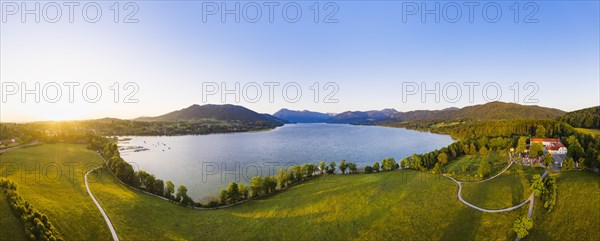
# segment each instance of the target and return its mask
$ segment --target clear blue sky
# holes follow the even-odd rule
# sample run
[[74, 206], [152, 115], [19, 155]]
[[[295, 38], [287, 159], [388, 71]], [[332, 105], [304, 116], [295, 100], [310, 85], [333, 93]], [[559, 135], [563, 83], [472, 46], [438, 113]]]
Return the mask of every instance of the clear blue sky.
[[[274, 23], [268, 21], [268, 9], [261, 1], [262, 17], [257, 23], [246, 22], [242, 16], [239, 24], [228, 14], [226, 23], [221, 23], [220, 14], [207, 16], [207, 23], [203, 22], [202, 1], [150, 1], [138, 2], [137, 23], [114, 23], [110, 2], [99, 2], [103, 12], [99, 22], [90, 24], [81, 17], [82, 4], [75, 9], [74, 24], [68, 21], [67, 7], [62, 6], [63, 15], [59, 23], [34, 22], [32, 16], [21, 24], [20, 13], [6, 16], [6, 22], [0, 25], [1, 82], [25, 83], [33, 88], [33, 82], [48, 83], [79, 82], [74, 102], [69, 104], [65, 86], [62, 99], [57, 103], [35, 103], [32, 97], [22, 104], [19, 95], [7, 96], [2, 104], [1, 121], [26, 121], [48, 119], [81, 119], [106, 117], [131, 118], [144, 115], [157, 115], [194, 104], [202, 104], [202, 82], [225, 82], [233, 89], [234, 82], [249, 83], [279, 82], [274, 102], [269, 104], [265, 85], [261, 101], [251, 104], [243, 99], [238, 103], [229, 95], [227, 103], [243, 105], [259, 112], [272, 113], [281, 108], [304, 109], [325, 112], [395, 108], [400, 111], [420, 109], [437, 109], [470, 105], [465, 82], [481, 83], [475, 89], [473, 104], [485, 103], [481, 86], [495, 81], [502, 89], [502, 101], [514, 102], [514, 93], [510, 88], [514, 82], [520, 83], [519, 104], [533, 89], [524, 89], [525, 83], [533, 82], [540, 88], [533, 97], [541, 105], [570, 111], [600, 104], [599, 1], [537, 1], [536, 23], [523, 23], [524, 19], [534, 8], [524, 9], [525, 2], [520, 2], [519, 23], [514, 23], [513, 1], [497, 2], [503, 11], [497, 23], [486, 22], [482, 15], [483, 2], [475, 8], [473, 24], [469, 22], [468, 8], [460, 3], [462, 15], [456, 23], [446, 22], [442, 16], [438, 24], [432, 14], [422, 23], [420, 13], [408, 16], [403, 23], [403, 2], [389, 1], [338, 1], [337, 23], [323, 23], [323, 19], [333, 8], [323, 9], [325, 2], [320, 2], [320, 22], [313, 23], [313, 13], [309, 8], [315, 1], [297, 1], [302, 9], [302, 16], [297, 23], [287, 23], [282, 16], [283, 2], [275, 8]], [[462, 86], [463, 96], [455, 103], [440, 99], [438, 104], [430, 94], [423, 103], [418, 95], [408, 96], [406, 103], [402, 101], [403, 83], [426, 83], [428, 88], [455, 82]], [[112, 82], [135, 82], [139, 86], [138, 103], [113, 103]], [[321, 90], [320, 103], [314, 103], [310, 87], [315, 81], [320, 83], [335, 82], [339, 88], [336, 98], [339, 103], [321, 103], [328, 91]], [[81, 86], [92, 81], [99, 83], [104, 93], [98, 103], [86, 103], [81, 96]], [[288, 82], [297, 82], [303, 90], [303, 97], [296, 103], [288, 103], [282, 98], [281, 87]], [[221, 104], [220, 96], [208, 96], [208, 103]], [[414, 1], [419, 5], [424, 2], [428, 8], [434, 8], [435, 1]], [[121, 9], [120, 15], [121, 21], [129, 11]], [[455, 17], [454, 10], [449, 7], [449, 18]], [[488, 9], [489, 17], [494, 18], [494, 9]], [[228, 7], [233, 8], [236, 1], [227, 1]], [[249, 8], [249, 18], [254, 16], [253, 8]], [[239, 0], [241, 8], [248, 2]], [[292, 8], [287, 10], [293, 18], [294, 12]], [[451, 89], [450, 100], [456, 96]], [[440, 8], [449, 3], [441, 1]], [[122, 90], [121, 100], [127, 92]]]

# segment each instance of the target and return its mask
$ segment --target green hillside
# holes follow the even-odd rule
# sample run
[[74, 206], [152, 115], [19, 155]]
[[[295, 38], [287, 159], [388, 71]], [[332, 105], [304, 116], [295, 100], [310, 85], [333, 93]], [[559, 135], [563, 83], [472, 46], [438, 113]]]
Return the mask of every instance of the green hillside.
[[515, 238], [511, 225], [516, 218], [524, 213], [524, 209], [503, 213], [483, 213], [467, 207], [458, 201], [456, 195], [457, 185], [444, 177], [413, 171], [399, 171], [373, 174], [341, 175], [320, 177], [269, 197], [221, 210], [192, 210], [133, 191], [113, 181], [105, 170], [100, 181], [91, 184], [91, 188], [113, 221], [121, 240], [137, 240], [158, 239], [181, 240], [403, 240], [433, 240], [461, 238], [479, 240], [492, 238], [505, 240]]
[[600, 106], [595, 106], [597, 107], [593, 107], [570, 112], [561, 117], [560, 120], [564, 121], [574, 127], [586, 128], [591, 129], [600, 129]]
[[468, 106], [460, 109], [456, 108], [450, 108], [442, 110], [427, 111], [427, 110], [405, 112], [394, 114], [391, 119], [398, 121], [441, 121], [445, 122], [471, 120], [493, 120], [516, 119], [532, 119], [555, 118], [559, 117], [565, 114], [565, 112], [557, 109], [543, 107], [532, 105], [522, 105], [514, 103], [508, 103], [497, 101], [479, 105]]
[[[101, 165], [102, 161], [95, 152], [85, 149], [85, 145], [71, 144], [45, 144], [36, 146], [12, 150], [6, 153], [0, 154], [0, 165], [2, 176], [16, 183], [19, 194], [49, 218], [66, 240], [110, 240], [110, 233], [100, 213], [88, 195], [83, 182], [83, 175], [86, 170]], [[3, 225], [1, 229], [6, 229]]]
[[213, 104], [199, 105], [195, 104], [186, 108], [155, 117], [141, 117], [134, 120], [141, 121], [166, 122], [193, 121], [199, 121], [209, 119], [209, 120], [230, 121], [237, 121], [250, 123], [255, 122], [265, 122], [277, 126], [284, 124], [284, 121], [270, 115], [260, 114], [244, 107], [240, 106], [227, 104], [225, 105], [211, 105]]

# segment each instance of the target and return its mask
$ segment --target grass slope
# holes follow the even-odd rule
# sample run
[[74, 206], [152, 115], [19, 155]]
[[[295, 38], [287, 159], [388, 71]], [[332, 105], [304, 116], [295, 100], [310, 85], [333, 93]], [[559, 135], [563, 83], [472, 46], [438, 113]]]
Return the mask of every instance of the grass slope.
[[[85, 149], [85, 145], [69, 144], [44, 144], [32, 147], [16, 149], [0, 155], [0, 173], [17, 184], [17, 190], [23, 198], [31, 203], [41, 212], [47, 215], [52, 222], [63, 235], [66, 240], [108, 240], [112, 237], [101, 215], [86, 191], [83, 179], [85, 171], [101, 164], [102, 160], [92, 151]], [[5, 230], [4, 225], [0, 229]]]
[[553, 210], [549, 213], [543, 208], [542, 201], [536, 200], [534, 215], [534, 227], [530, 235], [524, 240], [597, 240], [600, 234], [600, 177], [596, 174], [589, 172], [581, 172], [574, 171], [570, 172], [563, 172], [557, 175], [557, 197], [556, 204]]
[[7, 199], [5, 194], [0, 189], [0, 240], [10, 240], [14, 241], [29, 240], [25, 236], [24, 228], [22, 224], [19, 219], [15, 216], [10, 207]]
[[92, 190], [110, 217], [121, 240], [315, 240], [447, 240], [460, 239], [483, 240], [506, 240], [515, 238], [512, 226], [515, 219], [527, 211], [522, 209], [504, 213], [483, 213], [470, 208], [459, 202], [456, 197], [457, 185], [444, 177], [412, 171], [401, 171], [364, 175], [324, 176], [306, 182], [275, 195], [222, 210], [192, 210], [133, 191], [115, 182], [111, 175], [103, 168], [90, 184]]
[[462, 192], [462, 196], [465, 201], [480, 207], [488, 209], [499, 209], [511, 207], [519, 204], [526, 200], [531, 194], [529, 187], [529, 183], [534, 174], [542, 174], [545, 170], [542, 168], [538, 168], [528, 167], [514, 164], [508, 170], [499, 176], [491, 180], [480, 183], [467, 183], [463, 184]]
[[460, 181], [477, 181], [485, 179], [477, 176], [477, 172], [479, 167], [482, 160], [487, 160], [491, 165], [491, 172], [489, 176], [495, 175], [505, 168], [508, 163], [509, 158], [507, 152], [499, 152], [494, 150], [489, 152], [487, 156], [482, 156], [478, 154], [474, 155], [468, 155], [462, 156], [458, 159], [448, 163], [446, 168], [446, 172], [454, 178]]

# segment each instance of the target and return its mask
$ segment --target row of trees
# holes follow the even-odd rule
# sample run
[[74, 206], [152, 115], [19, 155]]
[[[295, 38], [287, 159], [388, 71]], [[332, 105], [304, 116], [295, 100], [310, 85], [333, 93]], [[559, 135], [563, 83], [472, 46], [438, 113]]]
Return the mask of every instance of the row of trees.
[[[479, 138], [471, 138], [455, 142], [446, 147], [428, 153], [420, 154], [414, 154], [409, 157], [404, 158], [400, 163], [401, 168], [408, 168], [422, 171], [431, 170], [435, 173], [442, 173], [445, 165], [451, 161], [456, 159], [464, 155], [474, 155], [478, 154], [482, 156], [486, 156], [493, 150], [506, 150], [515, 144], [517, 140], [516, 138], [498, 137], [491, 138], [485, 137]], [[488, 175], [491, 171], [491, 165], [486, 160], [482, 160], [482, 162], [479, 166], [478, 173], [479, 176], [484, 177]]]
[[[208, 207], [216, 207], [220, 205], [227, 205], [258, 196], [269, 194], [293, 184], [303, 181], [318, 173], [323, 174], [333, 174], [336, 172], [338, 165], [334, 162], [327, 163], [322, 161], [317, 165], [312, 164], [296, 165], [279, 169], [277, 174], [273, 176], [256, 176], [250, 179], [250, 186], [246, 186], [242, 184], [230, 183], [227, 189], [221, 191], [219, 198], [219, 202], [212, 200], [205, 204], [195, 202], [187, 194], [187, 189], [184, 185], [180, 185], [175, 193], [175, 185], [170, 181], [165, 182], [151, 174], [141, 170], [136, 172], [130, 164], [126, 162], [120, 157], [120, 153], [117, 146], [114, 142], [105, 142], [101, 155], [108, 160], [106, 165], [115, 175], [121, 181], [131, 186], [159, 196], [164, 197], [187, 206]], [[352, 174], [358, 172], [357, 164], [343, 160], [339, 164], [339, 171], [343, 174]], [[385, 171], [399, 168], [399, 166], [393, 158], [382, 160], [381, 170]], [[371, 170], [379, 171], [379, 163], [376, 163]], [[103, 142], [103, 140], [98, 139], [97, 143]]]
[[556, 185], [556, 181], [555, 177], [549, 176], [544, 179], [538, 174], [535, 174], [532, 179], [530, 187], [533, 193], [537, 196], [543, 201], [544, 205], [548, 212], [552, 210], [555, 204], [556, 200], [556, 194], [557, 196], [556, 190], [557, 186]]
[[17, 192], [17, 187], [14, 182], [7, 180], [0, 180], [0, 187], [4, 192], [9, 202], [11, 208], [14, 213], [20, 220], [24, 226], [26, 235], [32, 240], [42, 240], [47, 241], [64, 240], [62, 236], [50, 221], [46, 215], [41, 213], [32, 206], [29, 202], [24, 200]]
[[140, 189], [153, 194], [164, 197], [172, 201], [180, 203], [184, 205], [195, 205], [194, 201], [187, 193], [187, 187], [183, 185], [177, 186], [177, 190], [175, 193], [175, 186], [172, 182], [168, 180], [165, 183], [162, 179], [158, 179], [153, 175], [141, 170], [136, 172], [131, 165], [121, 158], [117, 145], [113, 142], [106, 142], [101, 154], [104, 158], [108, 160], [105, 165], [112, 171], [119, 180], [135, 188]]
[[378, 161], [374, 163], [373, 166], [366, 166], [364, 171], [366, 172], [364, 173], [370, 173], [382, 171], [386, 171], [395, 170], [400, 168], [400, 166], [396, 161], [394, 158], [387, 158], [381, 161], [381, 167]]
[[[308, 179], [312, 177], [316, 174], [334, 174], [339, 166], [339, 171], [343, 174], [349, 174], [358, 173], [357, 164], [343, 160], [339, 164], [332, 162], [328, 162], [322, 161], [317, 165], [312, 164], [294, 165], [287, 168], [280, 168], [275, 176], [255, 176], [250, 179], [249, 186], [233, 182], [228, 185], [228, 188], [221, 191], [218, 205], [227, 205], [232, 204], [262, 195], [266, 195], [290, 186]], [[213, 207], [217, 204], [214, 202], [208, 202], [205, 206], [209, 207]]]

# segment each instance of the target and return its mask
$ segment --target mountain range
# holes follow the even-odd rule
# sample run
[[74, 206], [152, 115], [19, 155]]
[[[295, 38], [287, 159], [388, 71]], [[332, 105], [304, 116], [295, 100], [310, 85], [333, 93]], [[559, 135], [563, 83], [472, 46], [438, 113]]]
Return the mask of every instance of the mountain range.
[[295, 123], [324, 123], [328, 121], [334, 115], [317, 112], [308, 111], [308, 110], [299, 111], [291, 110], [284, 108], [273, 114], [274, 117], [285, 120]]
[[421, 121], [421, 120], [446, 122], [453, 121], [482, 120], [545, 118], [558, 118], [566, 113], [562, 110], [531, 105], [523, 105], [512, 103], [494, 102], [484, 104], [469, 106], [462, 108], [450, 108], [439, 110], [419, 110], [404, 112], [399, 112], [394, 109], [389, 109], [365, 111], [347, 111], [335, 115], [304, 110], [302, 111], [282, 109], [272, 115], [266, 114], [261, 114], [241, 106], [227, 104], [223, 105], [215, 105], [211, 104], [201, 105], [196, 104], [189, 107], [154, 117], [140, 117], [133, 120], [151, 122], [186, 122], [207, 120], [234, 121], [248, 123], [263, 123], [278, 126], [288, 123], [335, 123], [366, 124], [384, 121]]

